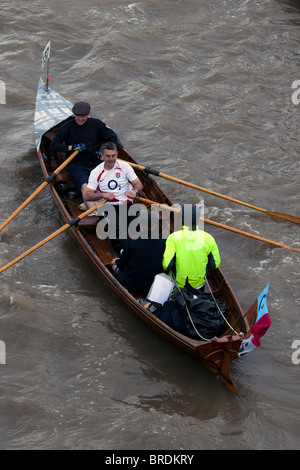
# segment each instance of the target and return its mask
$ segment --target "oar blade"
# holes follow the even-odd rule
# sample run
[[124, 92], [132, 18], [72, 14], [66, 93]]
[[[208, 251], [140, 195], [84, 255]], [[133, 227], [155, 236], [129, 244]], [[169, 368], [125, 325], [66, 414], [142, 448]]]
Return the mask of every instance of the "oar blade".
[[293, 223], [300, 224], [300, 218], [298, 217], [283, 213], [276, 212], [270, 211], [268, 211], [268, 215], [269, 215], [272, 217], [284, 219], [289, 221]]

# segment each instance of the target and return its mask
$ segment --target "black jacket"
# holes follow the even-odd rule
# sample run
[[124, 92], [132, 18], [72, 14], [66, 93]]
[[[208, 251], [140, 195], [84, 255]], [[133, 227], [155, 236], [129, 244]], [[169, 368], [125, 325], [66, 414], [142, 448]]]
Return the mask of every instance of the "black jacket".
[[100, 162], [97, 153], [102, 143], [110, 141], [111, 142], [117, 143], [118, 138], [116, 133], [104, 123], [100, 120], [95, 118], [89, 118], [84, 125], [80, 126], [76, 124], [75, 117], [62, 124], [50, 145], [50, 152], [60, 152], [69, 154], [73, 153], [68, 151], [68, 146], [80, 143], [85, 143], [86, 149], [78, 154], [72, 162], [72, 164], [77, 163], [86, 166], [90, 166], [90, 164], [94, 164], [98, 160]]
[[116, 261], [116, 264], [119, 269], [126, 272], [129, 282], [133, 286], [135, 291], [139, 291], [141, 292], [149, 290], [152, 284], [155, 275], [163, 272], [162, 263], [162, 259], [165, 247], [165, 239], [145, 239], [139, 238], [135, 240], [131, 238], [127, 240], [123, 251], [119, 260]]

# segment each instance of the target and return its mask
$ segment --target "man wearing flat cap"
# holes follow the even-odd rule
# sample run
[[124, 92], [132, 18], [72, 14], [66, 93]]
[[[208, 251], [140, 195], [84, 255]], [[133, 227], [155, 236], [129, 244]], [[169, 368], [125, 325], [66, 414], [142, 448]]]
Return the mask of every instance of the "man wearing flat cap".
[[84, 195], [90, 173], [101, 161], [99, 150], [102, 143], [109, 142], [117, 143], [118, 138], [115, 132], [99, 119], [90, 117], [90, 112], [91, 108], [89, 103], [81, 101], [75, 103], [72, 109], [74, 116], [69, 120], [62, 124], [52, 141], [50, 145], [50, 152], [57, 152], [66, 153], [68, 157], [74, 150], [79, 150], [78, 154], [71, 162], [68, 167], [70, 176], [78, 192], [82, 194], [83, 199], [88, 208], [94, 204], [86, 202]]

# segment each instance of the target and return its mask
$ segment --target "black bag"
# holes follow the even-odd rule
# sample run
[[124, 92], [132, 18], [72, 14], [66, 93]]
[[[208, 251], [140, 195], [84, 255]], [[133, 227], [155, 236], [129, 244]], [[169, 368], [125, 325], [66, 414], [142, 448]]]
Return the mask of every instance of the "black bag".
[[154, 313], [157, 317], [169, 326], [176, 331], [185, 335], [187, 335], [187, 332], [183, 315], [182, 314], [180, 305], [175, 301], [167, 300], [164, 305], [157, 308]]
[[[188, 336], [194, 339], [201, 339], [193, 326], [188, 314], [187, 309], [197, 330], [202, 337], [206, 339], [211, 339], [214, 337], [218, 337], [225, 331], [227, 324], [223, 317], [223, 316], [228, 320], [228, 313], [225, 304], [216, 299], [214, 300], [211, 295], [194, 289], [187, 281], [185, 286], [176, 296], [176, 302], [180, 309], [183, 317], [187, 336]], [[216, 304], [217, 301], [218, 307]], [[222, 315], [220, 312], [221, 309]]]

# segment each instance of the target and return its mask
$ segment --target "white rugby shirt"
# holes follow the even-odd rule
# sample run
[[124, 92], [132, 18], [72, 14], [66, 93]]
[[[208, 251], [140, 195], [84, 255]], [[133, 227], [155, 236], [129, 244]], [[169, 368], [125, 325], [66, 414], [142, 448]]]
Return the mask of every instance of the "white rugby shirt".
[[[132, 167], [126, 162], [121, 162], [116, 160], [114, 167], [110, 170], [106, 170], [104, 167], [104, 162], [91, 171], [88, 182], [88, 188], [100, 192], [113, 192], [116, 198], [111, 201], [107, 203], [118, 204], [124, 203], [127, 199], [125, 195], [130, 189], [130, 183], [138, 177]], [[100, 198], [99, 201], [103, 200], [105, 198]]]

